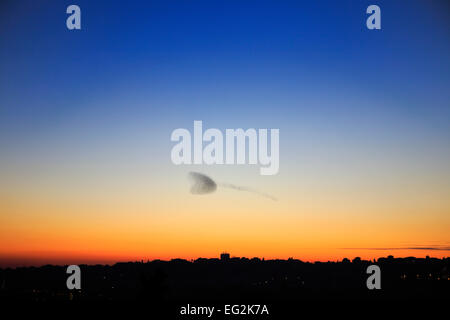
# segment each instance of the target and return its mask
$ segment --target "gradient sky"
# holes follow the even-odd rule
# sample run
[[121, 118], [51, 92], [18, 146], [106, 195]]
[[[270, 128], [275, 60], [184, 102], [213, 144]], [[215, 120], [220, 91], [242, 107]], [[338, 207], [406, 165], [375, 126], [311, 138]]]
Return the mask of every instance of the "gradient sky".
[[[446, 1], [253, 1], [21, 1], [0, 3], [0, 266], [54, 263], [111, 262], [122, 260], [215, 257], [225, 250], [236, 256], [328, 260], [356, 257], [373, 258], [389, 254], [397, 256], [449, 256], [450, 239], [450, 10]], [[177, 128], [193, 129], [193, 120], [202, 120], [204, 128], [280, 128], [280, 172], [274, 176], [260, 176], [259, 166], [174, 166], [170, 159], [170, 133]], [[277, 203], [250, 193], [221, 189], [210, 195], [190, 195], [186, 176], [189, 171], [204, 172], [218, 181], [251, 187], [278, 197]], [[81, 6], [83, 30], [69, 31], [66, 27], [66, 7], [72, 3]], [[372, 31], [365, 27], [367, 5], [376, 3], [381, 7], [382, 30]]]

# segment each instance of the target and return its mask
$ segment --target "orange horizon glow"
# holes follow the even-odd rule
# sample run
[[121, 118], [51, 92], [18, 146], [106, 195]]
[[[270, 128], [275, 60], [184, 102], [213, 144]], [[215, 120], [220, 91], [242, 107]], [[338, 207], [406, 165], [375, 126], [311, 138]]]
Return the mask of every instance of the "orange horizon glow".
[[[404, 194], [398, 192], [394, 202], [392, 192], [376, 189], [375, 197], [353, 188], [334, 190], [297, 187], [281, 175], [281, 181], [275, 181], [276, 189], [259, 177], [253, 184], [280, 196], [280, 201], [274, 201], [246, 193], [227, 190], [208, 195], [190, 195], [186, 182], [173, 179], [156, 189], [151, 185], [119, 193], [108, 185], [102, 184], [102, 189], [91, 190], [79, 188], [52, 189], [33, 186], [29, 189], [8, 188], [0, 200], [0, 266], [42, 265], [47, 264], [111, 264], [116, 262], [182, 258], [187, 260], [218, 257], [223, 250], [234, 256], [251, 258], [280, 259], [294, 258], [304, 261], [333, 261], [358, 257], [369, 261], [390, 255], [397, 257], [447, 257], [450, 220], [448, 214], [449, 200], [441, 201], [441, 192], [420, 197], [410, 198], [411, 190]], [[414, 247], [436, 247], [440, 250], [407, 249]], [[290, 189], [281, 186], [284, 180]], [[158, 197], [147, 197], [155, 193]], [[375, 248], [397, 248], [381, 250]], [[179, 176], [186, 177], [182, 171]]]

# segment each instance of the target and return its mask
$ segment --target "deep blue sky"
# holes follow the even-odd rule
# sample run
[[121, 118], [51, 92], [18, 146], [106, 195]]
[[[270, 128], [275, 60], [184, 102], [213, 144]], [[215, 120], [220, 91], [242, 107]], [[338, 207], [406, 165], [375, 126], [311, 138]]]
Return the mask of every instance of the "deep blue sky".
[[[388, 141], [394, 139], [395, 132], [404, 131], [401, 141], [408, 140], [413, 144], [421, 137], [449, 142], [450, 55], [448, 3], [435, 1], [260, 1], [256, 2], [208, 1], [8, 1], [1, 4], [0, 22], [0, 144], [9, 156], [18, 145], [24, 145], [23, 151], [26, 155], [27, 144], [36, 141], [41, 145], [58, 137], [70, 144], [85, 138], [91, 141], [113, 139], [114, 133], [141, 128], [155, 135], [158, 144], [163, 145], [173, 128], [191, 126], [194, 119], [205, 120], [208, 127], [272, 127], [284, 129], [286, 142], [297, 136], [308, 139], [308, 132], [341, 131], [343, 140], [348, 136], [368, 138], [369, 131]], [[377, 3], [382, 10], [382, 31], [369, 31], [365, 26], [367, 5]], [[77, 3], [82, 9], [82, 31], [66, 30], [66, 6]], [[285, 144], [291, 151], [297, 146]]]

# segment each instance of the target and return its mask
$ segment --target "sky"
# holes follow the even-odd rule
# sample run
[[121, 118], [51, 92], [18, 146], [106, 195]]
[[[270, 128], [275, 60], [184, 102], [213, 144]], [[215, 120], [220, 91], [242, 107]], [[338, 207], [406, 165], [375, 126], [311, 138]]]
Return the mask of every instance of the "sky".
[[[224, 250], [235, 256], [278, 258], [292, 257], [308, 261], [326, 261], [358, 256], [368, 259], [388, 255], [449, 257], [450, 237], [450, 11], [446, 1], [80, 1], [18, 1], [0, 3], [0, 266], [94, 263], [110, 263], [127, 260], [216, 257]], [[186, 128], [192, 132], [194, 120], [203, 120], [203, 128], [268, 128], [280, 129], [280, 167], [277, 175], [261, 176], [258, 165], [173, 165], [170, 155], [174, 142], [169, 140], [173, 129]], [[190, 171], [205, 173], [217, 182], [249, 187], [274, 196], [279, 201], [271, 201], [255, 194], [220, 188], [208, 195], [191, 195], [187, 175]], [[76, 3], [81, 9], [81, 30], [66, 29], [66, 7]], [[366, 29], [366, 7], [376, 3], [381, 9], [381, 30]]]

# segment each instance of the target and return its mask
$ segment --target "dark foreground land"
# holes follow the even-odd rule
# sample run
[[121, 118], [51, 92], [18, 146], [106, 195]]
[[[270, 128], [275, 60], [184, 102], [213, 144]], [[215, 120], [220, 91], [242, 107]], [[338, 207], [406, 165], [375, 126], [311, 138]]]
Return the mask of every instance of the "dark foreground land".
[[[66, 272], [67, 266], [51, 266], [0, 269], [0, 300], [53, 301], [144, 301], [149, 304], [172, 303], [253, 303], [330, 300], [346, 301], [389, 300], [423, 300], [450, 301], [450, 258], [439, 259], [431, 258], [390, 258], [381, 258], [374, 262], [361, 260], [357, 258], [352, 261], [345, 259], [341, 262], [313, 263], [306, 263], [299, 260], [261, 260], [257, 258], [205, 259], [200, 258], [194, 261], [181, 260], [119, 263], [111, 266], [105, 265], [81, 265], [81, 290], [68, 290], [66, 284], [68, 276]], [[365, 282], [370, 275], [366, 273], [367, 266], [377, 264], [381, 270], [381, 290], [369, 290]]]

